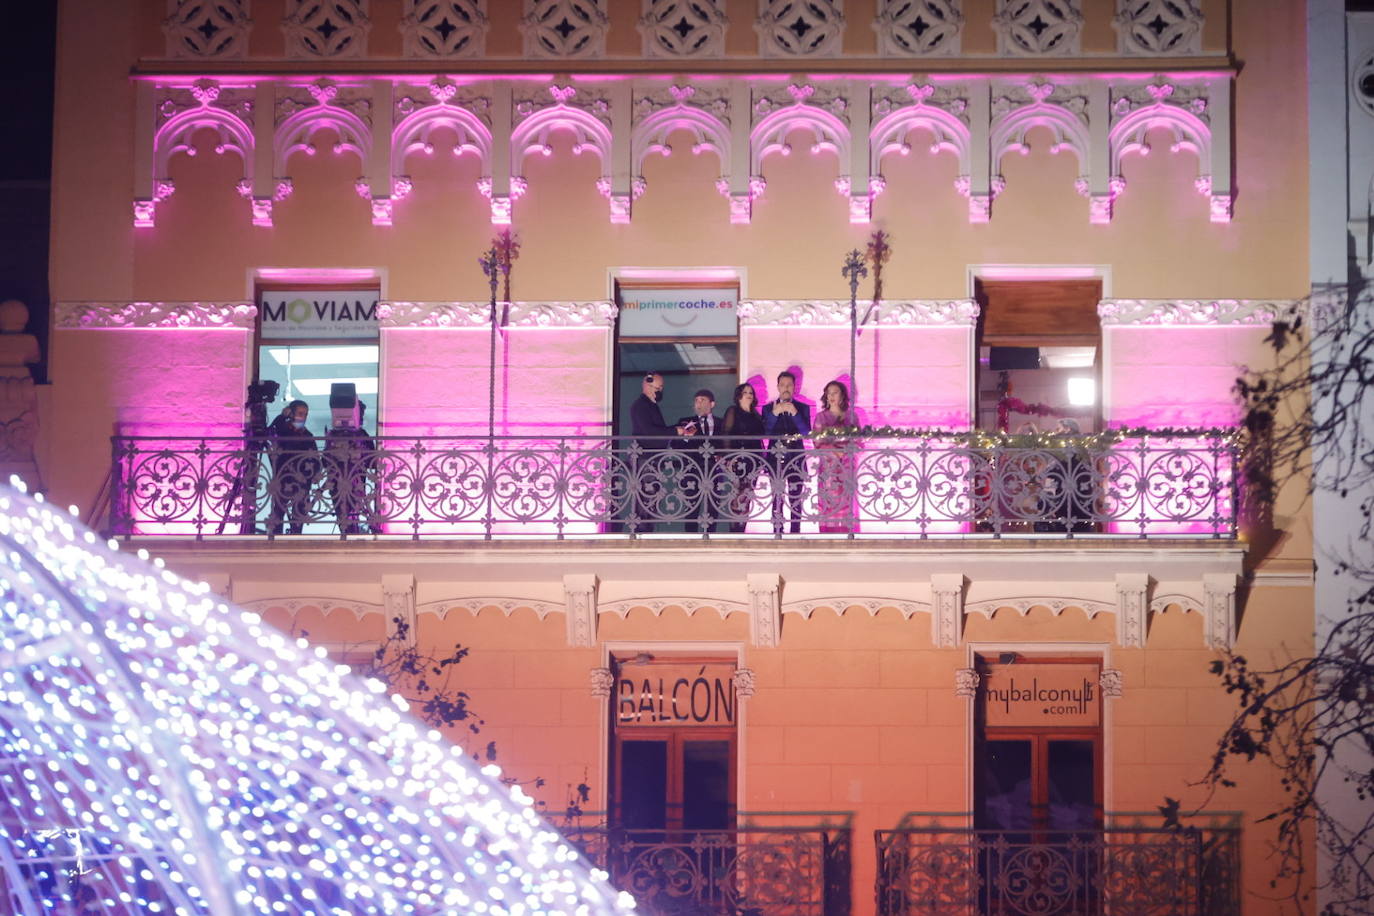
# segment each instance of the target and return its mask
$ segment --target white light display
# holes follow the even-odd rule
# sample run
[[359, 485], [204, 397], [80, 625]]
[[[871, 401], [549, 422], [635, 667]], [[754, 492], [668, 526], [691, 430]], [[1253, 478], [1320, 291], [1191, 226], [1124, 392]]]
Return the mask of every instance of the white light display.
[[329, 916], [380, 914], [515, 916], [632, 913], [633, 900], [617, 892], [535, 813], [528, 798], [478, 771], [460, 749], [414, 720], [374, 682], [362, 682], [325, 656], [154, 564], [121, 555], [69, 515], [0, 485], [0, 783], [0, 911], [18, 914], [167, 914]]

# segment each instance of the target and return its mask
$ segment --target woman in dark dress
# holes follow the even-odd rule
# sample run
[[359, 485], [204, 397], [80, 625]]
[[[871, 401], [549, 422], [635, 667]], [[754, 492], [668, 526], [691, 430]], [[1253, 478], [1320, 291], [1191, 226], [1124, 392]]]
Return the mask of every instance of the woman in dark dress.
[[763, 420], [758, 408], [756, 392], [748, 382], [735, 387], [732, 406], [727, 408], [721, 428], [726, 450], [721, 460], [724, 477], [729, 494], [729, 530], [734, 533], [743, 533], [753, 509], [755, 481], [763, 466], [762, 440], [764, 431]]

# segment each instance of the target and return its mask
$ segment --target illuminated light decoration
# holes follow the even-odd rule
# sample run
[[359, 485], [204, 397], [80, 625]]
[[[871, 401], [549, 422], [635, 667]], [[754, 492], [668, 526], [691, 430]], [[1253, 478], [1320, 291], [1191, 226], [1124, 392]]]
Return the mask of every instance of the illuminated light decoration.
[[1067, 399], [1070, 406], [1092, 406], [1096, 401], [1096, 385], [1094, 379], [1087, 377], [1072, 377], [1067, 380]]
[[263, 624], [257, 615], [224, 605], [204, 585], [185, 582], [140, 551], [138, 560], [119, 554], [72, 518], [15, 490], [0, 488], [0, 624], [0, 781], [5, 787], [0, 833], [8, 913], [250, 915], [255, 914], [604, 914], [632, 912], [634, 902], [581, 862], [572, 848], [536, 815], [527, 797], [478, 772], [462, 751], [412, 720], [378, 681], [361, 682], [325, 656]]

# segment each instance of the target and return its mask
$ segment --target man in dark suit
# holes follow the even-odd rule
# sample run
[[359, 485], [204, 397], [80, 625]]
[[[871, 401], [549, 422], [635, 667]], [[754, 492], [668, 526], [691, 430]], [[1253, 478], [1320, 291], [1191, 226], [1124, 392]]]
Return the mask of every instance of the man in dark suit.
[[786, 369], [777, 376], [777, 398], [763, 407], [764, 430], [769, 439], [769, 470], [773, 480], [773, 525], [775, 534], [782, 532], [784, 490], [791, 513], [790, 531], [794, 534], [800, 533], [800, 521], [803, 515], [806, 484], [805, 473], [804, 440], [798, 437], [808, 435], [811, 430], [811, 418], [809, 406], [795, 400], [795, 375]]
[[[656, 514], [667, 514], [673, 507], [670, 502], [662, 499], [663, 481], [646, 479], [662, 470], [663, 462], [655, 460], [655, 453], [663, 450], [671, 444], [667, 437], [691, 435], [696, 429], [690, 426], [670, 427], [664, 422], [659, 404], [665, 380], [660, 372], [648, 372], [643, 379], [640, 397], [633, 402], [630, 409], [632, 433], [640, 454], [632, 456], [631, 467], [632, 506], [634, 515], [641, 519], [649, 518]], [[653, 523], [642, 521], [632, 527], [635, 532], [653, 531]], [[658, 506], [650, 502], [651, 495], [658, 495]]]
[[[709, 532], [714, 529], [715, 509], [712, 474], [716, 460], [715, 456], [722, 447], [722, 439], [718, 434], [721, 420], [713, 414], [715, 402], [714, 393], [709, 389], [703, 388], [695, 392], [694, 399], [694, 414], [680, 419], [678, 423], [680, 428], [695, 430], [684, 437], [681, 447], [690, 451], [697, 482], [696, 490], [701, 494], [701, 502], [697, 505], [698, 517], [704, 517], [704, 530]], [[694, 520], [686, 523], [686, 531], [698, 532], [698, 522]]]

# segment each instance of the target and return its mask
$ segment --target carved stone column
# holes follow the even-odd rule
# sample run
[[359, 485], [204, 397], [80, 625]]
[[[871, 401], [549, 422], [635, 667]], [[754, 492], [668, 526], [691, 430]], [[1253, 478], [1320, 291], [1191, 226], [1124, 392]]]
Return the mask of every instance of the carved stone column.
[[976, 669], [969, 668], [955, 670], [955, 696], [971, 698], [976, 696], [980, 680], [980, 676]]
[[931, 579], [932, 607], [932, 643], [938, 648], [954, 648], [959, 645], [962, 635], [965, 576], [961, 574], [934, 574]]
[[1123, 673], [1117, 669], [1102, 669], [1099, 678], [1099, 684], [1103, 698], [1120, 698], [1123, 694]]
[[386, 632], [388, 637], [395, 635], [404, 627], [406, 646], [415, 646], [417, 637], [417, 615], [414, 576], [408, 574], [382, 575], [383, 606], [386, 617]]
[[1123, 573], [1116, 576], [1117, 613], [1116, 617], [1117, 645], [1128, 648], [1144, 648], [1146, 644], [1149, 600], [1149, 577], [1143, 573]]
[[571, 647], [591, 647], [596, 645], [597, 600], [598, 577], [593, 574], [564, 575], [563, 581], [566, 607], [567, 639]]
[[765, 648], [776, 648], [780, 643], [781, 617], [781, 577], [773, 572], [765, 574], [750, 574], [746, 582], [749, 595], [751, 622], [751, 641], [754, 646]]
[[1234, 645], [1235, 633], [1235, 601], [1237, 586], [1237, 577], [1232, 574], [1206, 574], [1204, 578], [1204, 641], [1208, 648], [1216, 650], [1229, 650]]

